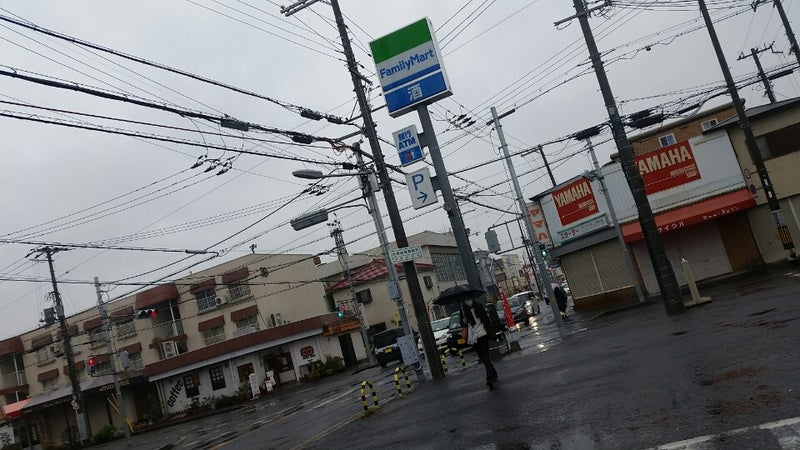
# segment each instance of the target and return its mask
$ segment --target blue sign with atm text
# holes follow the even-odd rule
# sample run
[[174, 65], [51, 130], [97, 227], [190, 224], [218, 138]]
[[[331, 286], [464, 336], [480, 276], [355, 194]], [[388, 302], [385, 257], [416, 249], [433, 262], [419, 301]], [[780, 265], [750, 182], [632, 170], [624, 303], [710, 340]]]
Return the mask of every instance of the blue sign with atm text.
[[393, 133], [395, 143], [398, 153], [400, 159], [401, 165], [405, 166], [418, 161], [423, 160], [425, 156], [423, 152], [415, 125], [412, 125]]

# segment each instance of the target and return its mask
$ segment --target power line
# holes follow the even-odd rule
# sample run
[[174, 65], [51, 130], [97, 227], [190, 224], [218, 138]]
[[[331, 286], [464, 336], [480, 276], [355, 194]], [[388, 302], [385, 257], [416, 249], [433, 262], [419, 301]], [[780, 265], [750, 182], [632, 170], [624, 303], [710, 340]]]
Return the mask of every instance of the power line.
[[[128, 60], [170, 72], [245, 95], [265, 100], [291, 111], [302, 114], [315, 113], [334, 123], [344, 123], [343, 119], [338, 117], [319, 113], [311, 109], [296, 105], [254, 92], [183, 70], [159, 63], [83, 40], [36, 25], [31, 22], [18, 20], [4, 15], [0, 15], [0, 20], [78, 45], [114, 55]], [[1, 11], [10, 12], [1, 7]]]

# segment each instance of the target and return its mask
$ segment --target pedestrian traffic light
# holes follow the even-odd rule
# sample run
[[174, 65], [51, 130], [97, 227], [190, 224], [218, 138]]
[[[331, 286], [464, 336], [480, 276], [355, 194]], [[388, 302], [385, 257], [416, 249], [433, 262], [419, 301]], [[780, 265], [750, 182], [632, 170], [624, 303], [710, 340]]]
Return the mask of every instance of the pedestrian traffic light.
[[87, 372], [90, 376], [94, 376], [96, 371], [96, 358], [93, 356], [88, 356], [86, 360], [86, 364]]
[[338, 318], [343, 318], [344, 314], [344, 312], [340, 310], [336, 313], [338, 314]]
[[346, 304], [344, 303], [340, 303], [338, 311], [337, 310], [339, 319], [340, 318], [343, 318], [346, 310]]
[[546, 247], [544, 243], [539, 243], [539, 247], [541, 254], [542, 257], [545, 258], [547, 257], [547, 251]]
[[134, 312], [134, 316], [136, 319], [140, 319], [155, 318], [157, 314], [157, 310], [155, 309], [145, 309], [141, 310], [137, 310]]

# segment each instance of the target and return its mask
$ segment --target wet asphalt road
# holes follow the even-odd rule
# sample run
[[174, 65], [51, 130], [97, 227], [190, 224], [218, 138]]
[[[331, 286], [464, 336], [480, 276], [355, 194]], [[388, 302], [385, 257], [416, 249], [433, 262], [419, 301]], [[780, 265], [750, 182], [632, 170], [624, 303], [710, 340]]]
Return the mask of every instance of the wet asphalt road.
[[[134, 447], [150, 450], [168, 445], [183, 449], [364, 448], [636, 449], [671, 444], [671, 448], [699, 449], [734, 448], [800, 448], [800, 421], [775, 422], [800, 416], [798, 345], [800, 341], [800, 272], [779, 272], [772, 278], [742, 278], [702, 290], [715, 301], [676, 317], [667, 317], [661, 304], [650, 304], [603, 317], [573, 316], [565, 339], [560, 339], [549, 308], [544, 307], [535, 324], [511, 335], [523, 350], [506, 355], [495, 363], [502, 380], [493, 392], [483, 384], [483, 371], [471, 352], [466, 353], [467, 367], [462, 369], [458, 358], [448, 358], [450, 374], [445, 380], [414, 383], [414, 391], [397, 401], [391, 376], [394, 367], [370, 369], [355, 375], [342, 375], [248, 404], [242, 408], [136, 436]], [[363, 378], [376, 383], [382, 408], [365, 418], [358, 392]], [[122, 440], [98, 448], [125, 448]]]

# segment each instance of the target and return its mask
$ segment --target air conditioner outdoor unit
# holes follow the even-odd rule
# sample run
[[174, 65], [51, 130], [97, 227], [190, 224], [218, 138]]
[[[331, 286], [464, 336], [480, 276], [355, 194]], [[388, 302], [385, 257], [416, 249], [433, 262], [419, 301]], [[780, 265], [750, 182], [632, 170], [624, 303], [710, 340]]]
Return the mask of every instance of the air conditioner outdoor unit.
[[165, 341], [161, 343], [162, 351], [165, 359], [167, 358], [171, 358], [177, 355], [177, 350], [174, 341]]
[[216, 305], [219, 306], [223, 305], [227, 303], [228, 303], [229, 299], [227, 296], [221, 296], [216, 298]]
[[59, 355], [63, 353], [63, 351], [60, 343], [56, 342], [58, 343], [51, 343], [49, 346], [49, 351], [51, 355]]

